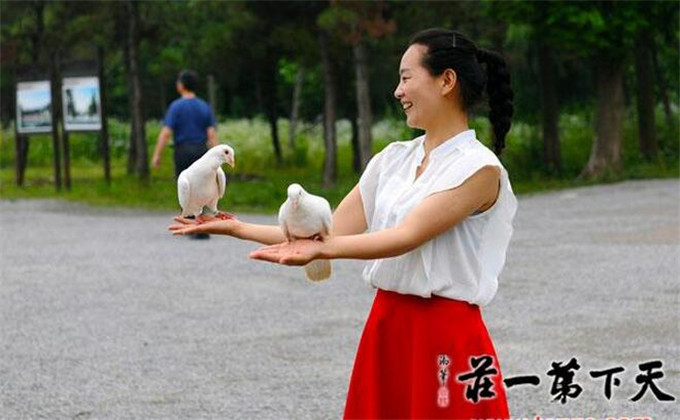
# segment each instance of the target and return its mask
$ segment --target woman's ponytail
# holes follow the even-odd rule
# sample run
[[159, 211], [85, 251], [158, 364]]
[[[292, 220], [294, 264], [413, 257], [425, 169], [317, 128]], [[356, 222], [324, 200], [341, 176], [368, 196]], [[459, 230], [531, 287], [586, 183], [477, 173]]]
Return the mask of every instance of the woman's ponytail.
[[510, 129], [512, 116], [514, 111], [513, 100], [513, 93], [510, 83], [510, 75], [504, 58], [500, 55], [494, 52], [483, 49], [477, 49], [476, 56], [480, 64], [486, 64], [486, 72], [487, 76], [486, 89], [489, 101], [489, 119], [492, 125], [494, 136], [493, 146], [495, 154], [499, 156], [505, 146], [505, 138]]
[[504, 58], [497, 53], [478, 48], [469, 38], [460, 32], [437, 28], [431, 28], [419, 32], [413, 36], [409, 44], [419, 44], [427, 47], [427, 51], [423, 57], [423, 66], [434, 76], [440, 76], [447, 68], [455, 71], [459, 78], [461, 101], [462, 108], [467, 111], [473, 108], [483, 97], [484, 90], [486, 90], [489, 102], [490, 113], [489, 118], [492, 125], [494, 134], [493, 149], [496, 155], [500, 155], [505, 146], [505, 138], [510, 128], [513, 111], [513, 94], [510, 83], [510, 75]]

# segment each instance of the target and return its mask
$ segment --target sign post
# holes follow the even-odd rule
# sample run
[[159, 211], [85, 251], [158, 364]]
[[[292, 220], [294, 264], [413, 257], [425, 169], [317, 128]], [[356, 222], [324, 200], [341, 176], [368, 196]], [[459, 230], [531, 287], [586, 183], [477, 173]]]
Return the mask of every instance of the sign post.
[[101, 102], [101, 119], [100, 142], [104, 163], [104, 172], [106, 183], [110, 185], [111, 181], [110, 164], [109, 136], [108, 131], [108, 122], [106, 94], [106, 86], [103, 69], [104, 67], [104, 52], [102, 47], [98, 47], [97, 52], [97, 67], [99, 79]]
[[[15, 168], [16, 182], [19, 187], [24, 185], [28, 148], [28, 136], [38, 134], [52, 134], [55, 185], [57, 190], [61, 190], [63, 165], [65, 186], [69, 191], [71, 187], [70, 158], [70, 132], [89, 132], [98, 134], [99, 150], [103, 156], [105, 181], [108, 185], [111, 181], [109, 135], [105, 103], [106, 103], [103, 63], [104, 55], [103, 50], [100, 46], [97, 51], [97, 60], [61, 62], [58, 51], [50, 55], [49, 76], [39, 73], [33, 68], [27, 68], [17, 75], [16, 81]], [[62, 136], [59, 135], [60, 119]]]
[[40, 75], [32, 69], [23, 74], [19, 73], [16, 88], [16, 109], [15, 140], [16, 160], [15, 165], [17, 186], [24, 186], [25, 170], [27, 165], [28, 143], [30, 135], [53, 133], [55, 183], [59, 191], [61, 184], [61, 177], [59, 161], [59, 148], [58, 137], [54, 138], [54, 119], [52, 82], [44, 75]]

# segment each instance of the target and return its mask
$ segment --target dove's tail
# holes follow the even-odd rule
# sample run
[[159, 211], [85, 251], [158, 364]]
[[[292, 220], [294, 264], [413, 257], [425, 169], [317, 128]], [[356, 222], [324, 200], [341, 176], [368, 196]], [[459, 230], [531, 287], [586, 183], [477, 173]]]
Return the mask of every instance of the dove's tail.
[[328, 260], [314, 260], [304, 266], [305, 271], [308, 279], [312, 281], [321, 281], [329, 278], [331, 274], [331, 262]]

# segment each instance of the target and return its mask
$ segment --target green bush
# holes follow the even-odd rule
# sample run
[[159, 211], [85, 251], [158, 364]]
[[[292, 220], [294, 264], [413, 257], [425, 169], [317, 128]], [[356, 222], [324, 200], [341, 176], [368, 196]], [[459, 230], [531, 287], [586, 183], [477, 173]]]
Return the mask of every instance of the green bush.
[[[338, 139], [338, 179], [334, 188], [321, 190], [321, 174], [324, 155], [322, 123], [299, 122], [294, 147], [290, 147], [287, 119], [280, 120], [278, 127], [283, 160], [281, 165], [275, 159], [269, 124], [261, 117], [251, 119], [228, 119], [218, 121], [218, 136], [221, 142], [230, 144], [236, 151], [236, 169], [230, 170], [231, 183], [222, 207], [235, 211], [275, 211], [284, 197], [287, 184], [299, 182], [312, 192], [325, 195], [336, 206], [359, 179], [352, 167], [351, 124], [344, 119], [336, 124]], [[162, 209], [178, 209], [171, 148], [165, 149], [160, 170], [152, 172], [151, 180], [146, 184], [126, 174], [130, 129], [128, 122], [111, 119], [109, 123], [111, 160], [113, 181], [111, 186], [104, 184], [99, 138], [95, 133], [70, 134], [70, 142], [73, 189], [69, 192], [55, 193], [52, 174], [53, 156], [51, 135], [31, 136], [25, 188], [14, 186], [14, 135], [12, 127], [0, 133], [0, 196], [7, 198], [32, 197], [60, 197], [97, 204], [131, 206]], [[540, 127], [519, 121], [513, 122], [501, 159], [510, 174], [516, 193], [578, 185], [577, 177], [589, 158], [594, 134], [592, 112], [589, 108], [562, 114], [559, 122], [563, 170], [561, 174], [547, 174], [542, 161], [542, 132]], [[611, 179], [662, 177], [677, 177], [679, 156], [678, 107], [673, 109], [673, 124], [667, 124], [661, 108], [657, 109], [656, 121], [660, 154], [655, 162], [646, 162], [639, 156], [637, 140], [637, 122], [634, 114], [625, 115], [622, 156], [624, 172]], [[378, 152], [391, 142], [413, 139], [415, 131], [405, 125], [403, 119], [383, 119], [372, 126], [373, 152]], [[477, 116], [469, 120], [483, 144], [491, 146], [491, 128], [487, 117]], [[147, 123], [146, 134], [150, 158], [162, 123], [154, 120]]]

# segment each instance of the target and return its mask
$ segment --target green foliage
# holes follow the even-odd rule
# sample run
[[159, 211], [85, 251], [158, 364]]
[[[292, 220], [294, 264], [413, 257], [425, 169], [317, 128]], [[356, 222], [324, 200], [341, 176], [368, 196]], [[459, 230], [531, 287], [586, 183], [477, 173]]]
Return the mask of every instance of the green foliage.
[[[96, 134], [71, 134], [72, 191], [56, 193], [52, 179], [52, 141], [50, 136], [31, 136], [25, 188], [17, 188], [14, 183], [14, 141], [12, 128], [0, 132], [0, 197], [7, 199], [34, 197], [59, 197], [98, 205], [134, 207], [171, 211], [178, 210], [171, 149], [164, 150], [161, 168], [153, 173], [148, 184], [140, 183], [136, 177], [128, 177], [125, 173], [129, 124], [112, 119], [110, 123], [113, 183], [108, 187], [103, 180], [103, 172]], [[337, 184], [329, 190], [321, 190], [321, 165], [323, 161], [322, 129], [320, 125], [302, 124], [298, 127], [295, 149], [289, 150], [287, 141], [282, 142], [285, 164], [277, 167], [273, 154], [268, 125], [263, 119], [220, 120], [218, 134], [220, 141], [234, 146], [236, 153], [236, 169], [227, 169], [231, 180], [222, 208], [240, 212], [275, 212], [284, 198], [286, 186], [298, 181], [311, 191], [326, 196], [335, 207], [359, 179], [352, 169], [351, 126], [347, 120], [337, 122], [339, 177]], [[587, 161], [593, 138], [592, 112], [586, 109], [562, 115], [560, 119], [560, 134], [564, 169], [561, 174], [546, 175], [540, 163], [542, 151], [540, 126], [515, 121], [508, 135], [502, 160], [510, 175], [516, 192], [521, 193], [589, 184], [575, 179]], [[638, 157], [636, 118], [630, 114], [626, 120], [624, 135], [624, 174], [611, 180], [631, 178], [678, 177], [679, 165], [678, 125], [666, 125], [663, 110], [659, 107], [657, 114], [660, 155], [656, 162], [646, 162]], [[378, 152], [392, 141], [410, 140], [414, 135], [401, 119], [383, 119], [373, 125], [374, 152]], [[482, 142], [490, 146], [490, 125], [486, 117], [475, 117], [469, 122]], [[146, 129], [149, 148], [153, 147], [160, 128], [160, 122], [148, 122]], [[288, 121], [279, 120], [280, 133], [288, 133]], [[678, 122], [678, 111], [675, 107], [673, 118]]]
[[[174, 79], [181, 68], [195, 68], [202, 79], [198, 94], [205, 97], [206, 75], [213, 74], [218, 88], [216, 114], [229, 116], [220, 122], [219, 137], [235, 146], [239, 156], [233, 189], [239, 192], [229, 204], [244, 209], [274, 209], [287, 182], [302, 179], [319, 189], [323, 147], [320, 122], [324, 96], [317, 33], [320, 26], [331, 32], [331, 55], [336, 66], [338, 117], [355, 116], [354, 78], [356, 73], [346, 36], [363, 17], [359, 4], [339, 5], [334, 2], [214, 2], [194, 1], [139, 2], [142, 43], [139, 51], [146, 118], [160, 118], [175, 95]], [[594, 84], [591, 78], [593, 55], [612, 55], [624, 61], [630, 57], [632, 42], [642, 33], [650, 34], [656, 45], [659, 74], [663, 75], [671, 103], [678, 104], [678, 59], [678, 2], [487, 2], [397, 2], [385, 2], [386, 9], [396, 23], [397, 32], [385, 38], [368, 40], [375, 152], [391, 141], [412, 139], [414, 132], [403, 124], [403, 114], [393, 96], [399, 60], [412, 33], [427, 27], [441, 26], [462, 30], [483, 47], [502, 50], [509, 63], [515, 95], [515, 117], [502, 158], [520, 191], [570, 185], [587, 160], [592, 145]], [[27, 2], [1, 2], [3, 21], [0, 31], [3, 53], [0, 81], [4, 130], [0, 139], [0, 191], [3, 196], [54, 195], [51, 183], [52, 145], [51, 136], [31, 136], [26, 189], [13, 188], [14, 144], [10, 121], [13, 117], [13, 72], [20, 66], [34, 64], [46, 70], [50, 52], [60, 50], [64, 60], [93, 58], [94, 46], [103, 46], [106, 54], [104, 70], [111, 118], [110, 139], [115, 181], [110, 188], [102, 184], [98, 138], [92, 134], [74, 134], [70, 137], [75, 189], [67, 197], [85, 201], [169, 209], [176, 207], [173, 185], [171, 149], [166, 150], [161, 170], [152, 174], [153, 192], [143, 193], [145, 187], [124, 175], [130, 134], [129, 119], [128, 89], [123, 51], [127, 25], [124, 5], [113, 2]], [[550, 45], [557, 58], [563, 173], [546, 177], [542, 154], [536, 48], [540, 42]], [[668, 124], [659, 106], [656, 118], [660, 153], [658, 161], [645, 163], [639, 156], [634, 112], [625, 119], [623, 153], [624, 177], [677, 176], [678, 124]], [[285, 164], [278, 168], [272, 149], [269, 127], [262, 116], [271, 93], [275, 91], [277, 115], [288, 115], [297, 68], [304, 68], [299, 124], [294, 149], [289, 151], [288, 120], [279, 119], [279, 128]], [[351, 169], [350, 124], [345, 119], [338, 123], [339, 185], [324, 194], [339, 200], [358, 178]], [[491, 137], [487, 117], [476, 117], [470, 122], [485, 142]], [[150, 149], [154, 145], [161, 123], [148, 120], [147, 139]], [[634, 102], [633, 83], [628, 83], [628, 97]], [[42, 6], [42, 25], [38, 20]]]

